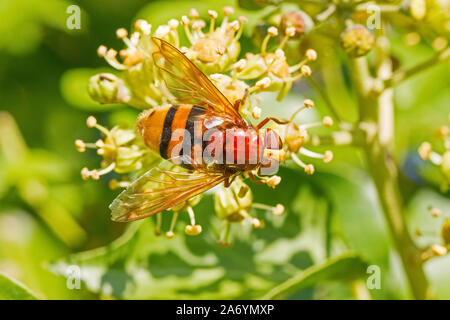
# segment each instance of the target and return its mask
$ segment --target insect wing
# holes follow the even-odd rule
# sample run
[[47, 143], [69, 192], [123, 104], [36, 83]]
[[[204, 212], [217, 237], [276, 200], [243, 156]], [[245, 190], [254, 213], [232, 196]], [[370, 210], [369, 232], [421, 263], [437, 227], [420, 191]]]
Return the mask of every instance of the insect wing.
[[132, 221], [144, 218], [170, 208], [208, 190], [223, 181], [225, 178], [222, 174], [197, 171], [188, 171], [168, 161], [164, 161], [160, 166], [151, 169], [136, 180], [113, 201], [110, 206], [112, 213], [112, 220], [120, 222], [125, 222]]
[[199, 69], [181, 52], [176, 48], [167, 42], [153, 36], [152, 40], [158, 46], [158, 51], [153, 53], [153, 57], [167, 86], [171, 92], [177, 98], [178, 102], [199, 105], [205, 108], [210, 108], [218, 114], [225, 114], [243, 121], [242, 118], [229, 101]]

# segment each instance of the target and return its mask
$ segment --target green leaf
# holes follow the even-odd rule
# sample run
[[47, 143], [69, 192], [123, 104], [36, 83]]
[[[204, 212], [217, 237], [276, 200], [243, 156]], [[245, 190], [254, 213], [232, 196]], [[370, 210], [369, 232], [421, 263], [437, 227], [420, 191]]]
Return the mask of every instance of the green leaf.
[[351, 254], [347, 254], [330, 259], [325, 264], [321, 265], [313, 266], [303, 271], [272, 289], [261, 298], [265, 300], [272, 299], [280, 299], [288, 296], [300, 290], [314, 285], [320, 282], [331, 280], [336, 280], [351, 281], [362, 277], [365, 273], [367, 266], [357, 255]]
[[335, 164], [332, 169], [334, 173], [320, 173], [314, 176], [314, 180], [321, 184], [325, 190], [327, 196], [333, 204], [332, 211], [337, 220], [338, 230], [334, 230], [333, 234], [340, 233], [344, 241], [350, 249], [358, 254], [367, 264], [379, 266], [384, 275], [381, 279], [381, 290], [372, 290], [371, 294], [376, 298], [404, 298], [408, 289], [403, 272], [399, 266], [401, 262], [398, 257], [392, 254], [393, 247], [385, 219], [377, 197], [377, 193], [369, 176], [361, 170]]
[[[0, 8], [0, 19], [2, 22], [0, 25], [0, 34], [3, 34], [0, 38], [0, 51], [4, 50], [11, 54], [18, 55], [28, 54], [35, 50], [43, 38], [45, 28], [52, 28], [66, 32], [72, 31], [66, 27], [67, 9], [72, 4], [72, 1], [60, 0], [51, 0], [43, 2], [36, 0], [2, 0]], [[87, 15], [85, 11], [81, 11], [82, 23], [83, 27], [87, 22]], [[78, 32], [83, 32], [84, 27]]]
[[[283, 177], [282, 188], [271, 189], [266, 186], [252, 185], [255, 202], [271, 204], [282, 203], [286, 208], [286, 212], [278, 216], [259, 210], [251, 213], [265, 221], [266, 227], [262, 229], [252, 230], [249, 221], [231, 226], [232, 245], [229, 249], [218, 246], [217, 242], [224, 223], [214, 215], [212, 197], [206, 196], [195, 209], [197, 222], [203, 226], [203, 233], [193, 238], [184, 234], [184, 227], [189, 219], [187, 213], [181, 212], [175, 238], [169, 240], [162, 236], [155, 236], [153, 219], [131, 223], [126, 233], [113, 243], [105, 247], [73, 255], [52, 264], [50, 271], [68, 277], [71, 264], [81, 267], [81, 280], [88, 289], [103, 296], [130, 299], [239, 299], [252, 299], [259, 298], [271, 288], [295, 275], [300, 271], [317, 264], [324, 264], [327, 258], [329, 211], [331, 206], [323, 195], [323, 191], [301, 172], [283, 168], [280, 173]], [[163, 229], [167, 230], [172, 213], [163, 212]]]
[[36, 300], [38, 299], [35, 294], [22, 284], [18, 281], [10, 277], [5, 274], [0, 272], [0, 300]]
[[[341, 174], [333, 174], [327, 173], [319, 174], [315, 177], [323, 186], [334, 205], [334, 210], [339, 219], [345, 241], [349, 244], [351, 249], [355, 251], [362, 257], [364, 261], [368, 261], [385, 266], [389, 264], [389, 236], [381, 209], [376, 196], [376, 191], [368, 176], [363, 172], [356, 169], [349, 169], [339, 168]], [[351, 176], [351, 180], [347, 178]]]

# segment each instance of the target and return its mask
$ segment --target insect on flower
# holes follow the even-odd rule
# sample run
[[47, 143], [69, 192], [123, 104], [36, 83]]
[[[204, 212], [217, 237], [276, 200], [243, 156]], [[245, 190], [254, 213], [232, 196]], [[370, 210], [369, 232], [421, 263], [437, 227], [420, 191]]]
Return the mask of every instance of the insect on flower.
[[278, 166], [278, 161], [283, 160], [283, 152], [281, 139], [273, 129], [261, 130], [270, 120], [285, 125], [287, 121], [271, 118], [266, 118], [256, 126], [245, 121], [238, 112], [240, 105], [244, 103], [247, 95], [232, 104], [192, 62], [181, 52], [169, 43], [153, 36], [152, 40], [156, 47], [152, 57], [166, 86], [178, 104], [165, 105], [144, 111], [137, 120], [137, 130], [141, 134], [146, 145], [166, 160], [161, 165], [150, 170], [135, 181], [115, 199], [111, 206], [113, 220], [123, 222], [136, 220], [150, 216], [175, 206], [206, 191], [222, 182], [227, 188], [238, 176], [247, 175], [256, 183], [265, 183], [265, 180], [256, 178], [254, 174], [263, 175], [273, 173], [273, 169]]

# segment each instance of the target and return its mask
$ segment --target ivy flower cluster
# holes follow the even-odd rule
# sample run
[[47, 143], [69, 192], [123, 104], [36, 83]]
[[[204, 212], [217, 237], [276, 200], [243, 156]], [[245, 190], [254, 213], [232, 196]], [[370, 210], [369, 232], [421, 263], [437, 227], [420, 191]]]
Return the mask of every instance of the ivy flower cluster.
[[[202, 20], [197, 10], [193, 9], [179, 20], [173, 19], [155, 29], [145, 20], [137, 20], [131, 33], [122, 27], [116, 31], [116, 36], [124, 42], [125, 48], [120, 51], [101, 45], [97, 53], [121, 74], [103, 73], [91, 77], [88, 89], [90, 96], [100, 103], [123, 103], [144, 110], [175, 102], [158, 71], [152, 56], [156, 49], [151, 37], [161, 38], [175, 46], [201, 70], [232, 103], [247, 96], [246, 102], [240, 106], [240, 114], [248, 120], [261, 118], [260, 98], [258, 92], [278, 92], [279, 101], [289, 92], [294, 81], [311, 76], [312, 70], [309, 64], [317, 60], [317, 52], [312, 49], [305, 50], [303, 58], [295, 64], [289, 66], [284, 49], [288, 41], [305, 31], [291, 13], [286, 14], [278, 26], [269, 26], [257, 53], [242, 53], [240, 41], [247, 19], [242, 16], [233, 21], [234, 11], [232, 7], [224, 7], [220, 24], [218, 12], [208, 10], [209, 21]], [[104, 137], [93, 143], [75, 140], [77, 151], [84, 152], [88, 149], [94, 149], [102, 158], [100, 169], [82, 168], [82, 178], [96, 180], [112, 171], [125, 177], [120, 181], [110, 180], [110, 188], [126, 188], [137, 173], [143, 173], [158, 164], [159, 157], [148, 149], [135, 129], [116, 127], [109, 129], [100, 125], [92, 115], [87, 120], [87, 126], [99, 130]], [[328, 116], [317, 122], [298, 125], [294, 119], [301, 110], [314, 108], [314, 102], [307, 98], [285, 124], [275, 124], [270, 127], [277, 132], [283, 143], [283, 150], [265, 150], [267, 158], [277, 158], [281, 162], [292, 160], [304, 169], [307, 174], [314, 174], [315, 168], [307, 159], [320, 159], [327, 164], [333, 157], [331, 150], [321, 153], [314, 152], [304, 145], [310, 144], [314, 146], [321, 144], [310, 138], [309, 131], [318, 126], [333, 127], [333, 120]], [[239, 177], [227, 188], [222, 187], [214, 194], [215, 212], [225, 223], [219, 244], [226, 246], [230, 244], [228, 236], [231, 223], [249, 221], [254, 228], [263, 228], [264, 222], [253, 215], [258, 210], [269, 211], [276, 215], [283, 214], [283, 205], [270, 206], [254, 202], [251, 188]], [[187, 235], [199, 235], [203, 229], [196, 221], [194, 209], [201, 199], [200, 195], [171, 208], [172, 216], [169, 230], [165, 232], [166, 238], [173, 238], [179, 213], [187, 212], [190, 223], [184, 227]], [[281, 176], [260, 177], [266, 185], [273, 188], [280, 184]], [[155, 234], [162, 234], [162, 213], [157, 213]], [[183, 46], [180, 32], [184, 32], [188, 42]], [[278, 39], [279, 43], [274, 46], [268, 44]]]
[[450, 114], [448, 120], [449, 124], [441, 126], [437, 131], [436, 135], [439, 140], [442, 141], [444, 151], [441, 153], [435, 151], [431, 143], [427, 141], [424, 142], [419, 146], [418, 151], [419, 156], [423, 159], [429, 161], [434, 165], [440, 168], [443, 178], [441, 189], [444, 191], [448, 190], [450, 183], [450, 119]]
[[[442, 210], [436, 207], [430, 206], [429, 209], [431, 216], [435, 219], [441, 219], [442, 225], [438, 233], [441, 241], [430, 245], [423, 250], [422, 255], [422, 260], [426, 261], [434, 257], [444, 256], [449, 253], [450, 247], [450, 216], [447, 214], [442, 212]], [[422, 231], [416, 229], [416, 235], [420, 237], [423, 235]]]

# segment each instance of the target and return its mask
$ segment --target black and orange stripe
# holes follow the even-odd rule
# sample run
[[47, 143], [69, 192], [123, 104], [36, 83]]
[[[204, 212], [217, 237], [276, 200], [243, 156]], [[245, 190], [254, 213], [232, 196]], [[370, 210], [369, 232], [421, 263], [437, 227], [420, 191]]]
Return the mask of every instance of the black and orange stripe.
[[[190, 154], [187, 154], [190, 159], [194, 153], [194, 148], [200, 148], [203, 153], [202, 137], [204, 129], [203, 124], [201, 132], [196, 132], [195, 123], [200, 120], [203, 123], [201, 115], [204, 115], [206, 110], [200, 106], [179, 104], [161, 107], [153, 109], [138, 119], [138, 128], [142, 128], [141, 133], [146, 144], [154, 151], [160, 154], [163, 158], [167, 159], [175, 156], [184, 155], [186, 150], [190, 150]], [[183, 146], [180, 151], [176, 150], [178, 154], [174, 155], [172, 152], [174, 147], [179, 144], [181, 139], [174, 137], [173, 133], [180, 129], [184, 129], [183, 140]]]
[[[159, 153], [163, 158], [168, 159], [168, 148], [172, 137], [172, 133], [174, 121], [175, 116], [180, 106], [176, 105], [172, 105], [167, 112], [165, 118], [160, 139], [159, 149]], [[175, 125], [177, 124], [176, 122]]]

